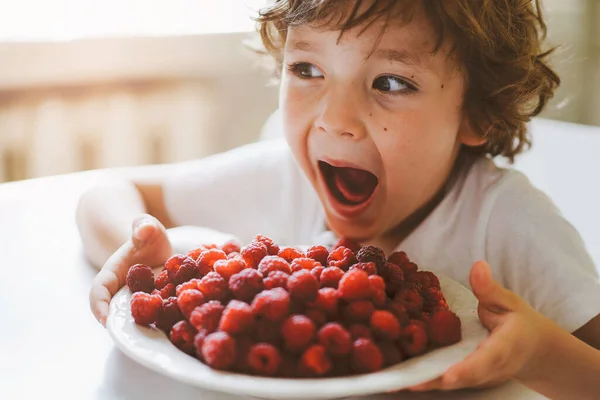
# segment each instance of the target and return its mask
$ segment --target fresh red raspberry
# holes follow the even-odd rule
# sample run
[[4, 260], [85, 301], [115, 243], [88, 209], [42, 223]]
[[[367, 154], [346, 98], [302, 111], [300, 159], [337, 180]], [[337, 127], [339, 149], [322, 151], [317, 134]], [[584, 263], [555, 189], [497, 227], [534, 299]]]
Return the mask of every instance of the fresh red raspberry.
[[306, 256], [320, 263], [321, 265], [326, 266], [327, 264], [327, 259], [329, 255], [329, 252], [326, 247], [320, 245], [316, 245], [311, 247], [306, 251]]
[[317, 266], [310, 271], [313, 276], [320, 282], [320, 277], [322, 272], [325, 268], [322, 266]]
[[236, 337], [236, 360], [234, 366], [234, 371], [247, 374], [252, 372], [250, 366], [248, 362], [248, 357], [251, 347], [255, 344], [251, 337], [244, 335]]
[[160, 295], [162, 299], [166, 299], [170, 297], [176, 296], [176, 288], [174, 284], [173, 283], [169, 283], [159, 291], [159, 295]]
[[155, 288], [160, 290], [161, 289], [165, 287], [168, 283], [171, 283], [168, 274], [168, 270], [164, 270], [156, 277], [155, 282]]
[[188, 289], [181, 292], [177, 298], [177, 303], [184, 317], [189, 318], [193, 310], [197, 307], [205, 303], [205, 297], [202, 292], [196, 289]]
[[431, 340], [435, 343], [441, 346], [448, 346], [457, 343], [462, 339], [461, 326], [461, 321], [459, 317], [450, 310], [439, 310], [432, 315], [428, 324]]
[[413, 273], [418, 271], [418, 267], [416, 263], [412, 262], [409, 262], [399, 266], [402, 268], [402, 269], [405, 275], [406, 276]]
[[346, 238], [342, 238], [338, 240], [338, 241], [334, 246], [333, 248], [334, 250], [340, 247], [345, 247], [349, 249], [354, 253], [357, 253], [361, 248], [360, 244], [357, 242], [353, 240]]
[[281, 288], [277, 288], [263, 291], [254, 297], [251, 305], [255, 316], [263, 317], [272, 321], [281, 321], [290, 313], [290, 296], [288, 292]]
[[338, 267], [344, 271], [348, 270], [350, 266], [356, 263], [356, 258], [353, 252], [349, 248], [343, 247], [338, 247], [329, 254], [327, 262], [327, 266], [332, 267]]
[[351, 357], [351, 363], [354, 370], [360, 373], [367, 373], [379, 371], [383, 368], [384, 362], [383, 356], [379, 348], [371, 339], [361, 338], [354, 341]]
[[213, 243], [205, 243], [200, 245], [203, 247], [208, 250], [213, 249], [218, 249], [219, 246], [217, 244]]
[[279, 347], [282, 343], [281, 326], [280, 321], [272, 321], [268, 319], [264, 318], [257, 318], [255, 321], [255, 326], [253, 334], [253, 338], [255, 342], [272, 344]]
[[316, 299], [319, 288], [319, 283], [315, 277], [307, 270], [301, 270], [289, 276], [287, 288], [292, 298], [306, 302], [311, 302]]
[[385, 287], [385, 283], [382, 277], [378, 275], [369, 275], [369, 281], [370, 285], [372, 294], [372, 299], [375, 306], [379, 308], [383, 308], [387, 302], [387, 297]]
[[420, 315], [423, 307], [423, 299], [421, 295], [417, 290], [413, 289], [404, 289], [399, 291], [394, 298], [394, 302], [398, 302], [403, 305], [411, 316], [416, 315]]
[[176, 272], [173, 278], [173, 283], [177, 285], [188, 281], [199, 276], [197, 263], [192, 259], [188, 257], [180, 266]]
[[427, 333], [423, 326], [411, 321], [408, 325], [401, 330], [401, 335], [398, 342], [404, 354], [413, 357], [424, 353], [427, 347], [428, 339]]
[[365, 300], [360, 300], [348, 303], [343, 310], [345, 320], [350, 323], [365, 322], [369, 322], [372, 315], [375, 310], [375, 307], [371, 301]]
[[338, 289], [342, 298], [349, 301], [367, 299], [371, 297], [371, 293], [370, 282], [367, 275], [363, 270], [355, 269], [345, 273], [339, 283]]
[[332, 316], [336, 315], [338, 310], [339, 294], [336, 289], [328, 287], [319, 289], [315, 301], [308, 305], [311, 307], [323, 311], [326, 315]]
[[382, 310], [375, 310], [371, 316], [370, 321], [370, 327], [375, 336], [381, 339], [391, 341], [399, 338], [401, 329], [399, 321], [391, 312]]
[[150, 293], [155, 289], [154, 280], [154, 275], [151, 268], [145, 265], [141, 264], [137, 264], [129, 268], [126, 278], [126, 283], [132, 293], [141, 292]]
[[278, 256], [265, 256], [260, 262], [257, 268], [260, 273], [264, 276], [268, 276], [270, 272], [275, 271], [281, 271], [287, 274], [291, 274], [291, 270], [290, 265], [286, 260]]
[[231, 239], [224, 243], [220, 248], [226, 255], [228, 255], [235, 252], [235, 253], [239, 253], [241, 250], [241, 246], [240, 242], [234, 239]]
[[401, 287], [404, 281], [404, 273], [400, 267], [392, 263], [386, 263], [382, 269], [380, 270], [380, 274], [386, 283], [386, 290], [387, 294], [392, 298], [395, 294]]
[[246, 333], [252, 330], [254, 323], [254, 316], [252, 312], [252, 308], [247, 303], [236, 300], [231, 300], [223, 312], [219, 325], [219, 330], [223, 331], [235, 336], [236, 335]]
[[319, 343], [324, 346], [329, 354], [334, 357], [345, 356], [349, 354], [352, 348], [352, 339], [350, 333], [338, 323], [334, 322], [330, 322], [321, 327], [318, 332], [317, 335]]
[[214, 271], [209, 273], [203, 277], [198, 285], [199, 290], [202, 292], [207, 300], [217, 300], [221, 301], [226, 299], [229, 294], [228, 284], [224, 278]]
[[185, 290], [194, 289], [199, 290], [199, 287], [200, 279], [195, 278], [181, 284], [177, 285], [176, 289], [175, 296], [179, 297], [180, 294]]
[[312, 258], [305, 257], [303, 258], [298, 258], [294, 259], [291, 263], [292, 270], [294, 271], [294, 269], [299, 270], [304, 269], [310, 271], [313, 269], [317, 267], [322, 266], [319, 262], [312, 259]]
[[391, 254], [390, 254], [387, 260], [389, 262], [394, 264], [398, 266], [401, 266], [410, 262], [410, 261], [407, 255], [404, 251], [398, 251]]
[[243, 259], [233, 258], [234, 259], [218, 260], [216, 261], [213, 266], [214, 271], [220, 275], [228, 282], [231, 276], [240, 272], [247, 267]]
[[230, 290], [234, 298], [250, 303], [256, 295], [262, 291], [264, 287], [263, 280], [263, 276], [256, 269], [247, 268], [236, 274], [231, 277], [228, 284]]
[[[227, 259], [239, 258], [240, 259], [243, 261], [243, 259], [240, 253], [238, 252], [232, 252], [227, 255]], [[244, 262], [245, 264], [245, 261]]]
[[196, 261], [201, 253], [206, 250], [207, 250], [204, 246], [200, 246], [200, 247], [190, 250], [186, 255]]
[[372, 339], [372, 335], [371, 331], [366, 325], [360, 324], [353, 324], [349, 326], [348, 331], [350, 334], [353, 340], [355, 340], [359, 338], [363, 338]]
[[264, 376], [276, 376], [278, 372], [281, 361], [281, 356], [279, 350], [272, 345], [264, 343], [258, 343], [251, 347], [247, 356], [250, 369], [254, 374]]
[[436, 275], [429, 271], [417, 271], [409, 274], [405, 277], [408, 281], [415, 282], [420, 284], [423, 290], [426, 290], [432, 287], [440, 289], [440, 284], [439, 280]]
[[424, 305], [423, 310], [426, 312], [431, 312], [435, 310], [444, 309], [448, 309], [449, 307], [447, 302], [441, 290], [435, 287], [431, 287], [423, 292], [424, 301]]
[[293, 247], [282, 247], [279, 252], [278, 256], [283, 258], [290, 263], [295, 259], [298, 258], [304, 258], [305, 256], [302, 252], [297, 249]]
[[155, 322], [162, 305], [162, 299], [160, 296], [152, 295], [140, 291], [133, 294], [130, 303], [131, 311], [135, 322], [140, 325], [149, 325]]
[[264, 235], [256, 235], [253, 241], [262, 243], [267, 247], [268, 255], [278, 255], [280, 249], [278, 245], [274, 243], [274, 241], [270, 238]]
[[188, 321], [199, 331], [203, 329], [210, 333], [214, 332], [218, 327], [224, 308], [220, 302], [213, 300], [211, 300], [194, 309], [191, 313]]
[[241, 253], [240, 253], [246, 264], [250, 268], [257, 269], [258, 266], [262, 259], [268, 255], [268, 251], [267, 247], [263, 243], [257, 242], [252, 242], [242, 248]]
[[313, 321], [304, 315], [292, 315], [284, 321], [281, 327], [281, 331], [284, 341], [285, 349], [291, 352], [296, 353], [304, 351], [312, 341], [314, 339], [316, 331], [316, 327]]
[[215, 271], [213, 267], [216, 261], [221, 260], [227, 260], [227, 255], [223, 251], [219, 249], [213, 248], [205, 251], [200, 254], [197, 260], [197, 267], [199, 272], [199, 276], [202, 277], [206, 276], [210, 272]]
[[181, 254], [177, 254], [170, 257], [166, 262], [164, 267], [166, 271], [167, 270], [170, 281], [174, 281], [175, 276], [181, 265], [186, 261], [195, 261], [186, 255]]
[[409, 323], [409, 316], [405, 306], [399, 302], [390, 302], [387, 306], [389, 312], [390, 312], [397, 318], [403, 328], [405, 326]]
[[156, 318], [156, 327], [160, 329], [165, 333], [169, 334], [173, 326], [178, 322], [184, 319], [184, 317], [178, 305], [177, 301], [177, 297], [170, 297], [167, 299], [162, 300], [162, 306], [160, 309]]
[[384, 252], [381, 248], [371, 245], [363, 247], [356, 253], [356, 259], [362, 263], [371, 262], [375, 263], [377, 271], [381, 271], [386, 263], [386, 257]]
[[316, 344], [317, 345], [313, 345], [306, 349], [301, 358], [301, 362], [302, 366], [308, 369], [312, 373], [320, 377], [330, 371], [332, 367], [332, 363], [328, 355], [324, 346]]
[[202, 346], [202, 355], [206, 364], [215, 369], [220, 370], [227, 370], [234, 366], [236, 359], [236, 343], [235, 339], [225, 332], [215, 332], [208, 335], [204, 340]]
[[188, 354], [194, 354], [195, 348], [194, 343], [194, 339], [197, 332], [195, 328], [186, 320], [183, 320], [176, 323], [172, 328], [170, 332], [169, 338], [172, 343], [178, 348], [182, 351]]
[[312, 320], [316, 327], [319, 327], [323, 325], [327, 321], [327, 317], [325, 313], [322, 311], [317, 309], [311, 308], [307, 308], [304, 313], [308, 318]]
[[208, 334], [209, 333], [205, 330], [200, 330], [202, 331], [198, 331], [194, 337], [194, 341], [193, 341], [195, 353], [196, 357], [202, 361], [203, 361], [202, 352], [202, 347], [204, 340]]
[[287, 289], [287, 285], [289, 276], [286, 272], [276, 270], [269, 273], [268, 277], [264, 278], [263, 281], [265, 289], [269, 290], [278, 287], [285, 289]]
[[377, 346], [378, 346], [384, 359], [384, 366], [386, 367], [395, 365], [403, 361], [404, 357], [399, 347], [393, 342], [386, 341], [377, 342]]
[[321, 272], [320, 279], [320, 283], [321, 287], [325, 287], [338, 288], [339, 282], [344, 275], [344, 271], [337, 267], [327, 267]]
[[360, 269], [367, 273], [369, 275], [373, 275], [377, 274], [377, 270], [376, 265], [374, 262], [360, 262], [351, 266], [349, 270], [356, 269]]

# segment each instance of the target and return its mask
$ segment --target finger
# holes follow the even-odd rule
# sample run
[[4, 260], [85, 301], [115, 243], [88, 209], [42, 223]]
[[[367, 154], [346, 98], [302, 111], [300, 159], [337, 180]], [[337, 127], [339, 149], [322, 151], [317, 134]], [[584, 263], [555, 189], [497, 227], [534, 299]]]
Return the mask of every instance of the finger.
[[501, 286], [498, 282], [493, 279], [489, 265], [484, 261], [477, 261], [472, 267], [470, 275], [470, 282], [473, 292], [481, 304], [492, 311], [500, 313], [514, 310], [517, 303], [515, 294]]
[[417, 392], [421, 392], [435, 390], [439, 389], [442, 385], [442, 377], [440, 377], [430, 381], [410, 387], [409, 386], [408, 390]]
[[158, 237], [160, 237], [161, 233], [166, 233], [163, 225], [153, 216], [147, 214], [143, 214], [133, 220], [132, 225], [132, 239], [133, 243], [136, 248], [142, 247], [150, 243]]
[[113, 298], [108, 287], [101, 284], [95, 282], [92, 287], [89, 297], [90, 307], [95, 318], [104, 326], [106, 326], [106, 320], [108, 315], [110, 299]]

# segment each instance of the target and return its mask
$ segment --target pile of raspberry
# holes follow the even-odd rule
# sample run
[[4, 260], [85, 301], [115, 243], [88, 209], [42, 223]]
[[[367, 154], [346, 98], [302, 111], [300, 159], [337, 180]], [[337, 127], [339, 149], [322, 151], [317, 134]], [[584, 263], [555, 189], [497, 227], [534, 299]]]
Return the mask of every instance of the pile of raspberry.
[[374, 372], [437, 348], [461, 341], [461, 321], [449, 308], [436, 275], [427, 271], [420, 271], [404, 252], [394, 252], [388, 257], [376, 246], [361, 246], [350, 240], [342, 239], [330, 250], [323, 246], [313, 246], [304, 253], [293, 247], [280, 247], [266, 236], [258, 235], [244, 248], [238, 242], [230, 241], [221, 246], [204, 245], [184, 255], [174, 255], [165, 263], [164, 268], [156, 278], [148, 266], [137, 264], [128, 270], [127, 284], [132, 293], [131, 310], [135, 323], [162, 329], [177, 348], [215, 369], [262, 376], [305, 378], [343, 376]]

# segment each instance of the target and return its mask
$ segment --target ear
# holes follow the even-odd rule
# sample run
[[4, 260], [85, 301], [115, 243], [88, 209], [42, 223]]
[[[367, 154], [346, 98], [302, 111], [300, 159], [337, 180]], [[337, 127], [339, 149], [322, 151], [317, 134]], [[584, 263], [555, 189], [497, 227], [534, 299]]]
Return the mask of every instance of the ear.
[[459, 127], [458, 140], [464, 145], [471, 147], [477, 147], [482, 145], [486, 143], [487, 139], [477, 134], [473, 128], [470, 119], [466, 113], [464, 113], [462, 119], [461, 123]]

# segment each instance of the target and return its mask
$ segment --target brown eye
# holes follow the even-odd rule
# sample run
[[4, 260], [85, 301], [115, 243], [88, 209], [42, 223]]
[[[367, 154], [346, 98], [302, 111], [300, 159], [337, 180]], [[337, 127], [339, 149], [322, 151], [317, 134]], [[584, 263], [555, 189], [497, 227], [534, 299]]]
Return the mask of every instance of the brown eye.
[[376, 78], [373, 83], [373, 88], [381, 92], [392, 94], [399, 94], [409, 92], [413, 92], [417, 91], [416, 87], [402, 79], [398, 77], [390, 75], [383, 75]]
[[302, 79], [319, 78], [323, 77], [323, 75], [319, 69], [315, 66], [309, 63], [295, 63], [288, 66], [288, 68], [293, 74]]

